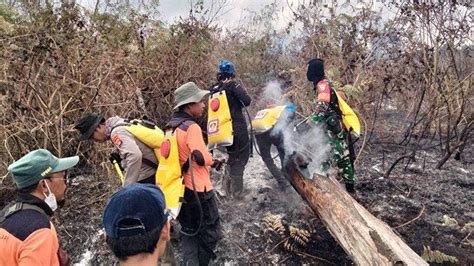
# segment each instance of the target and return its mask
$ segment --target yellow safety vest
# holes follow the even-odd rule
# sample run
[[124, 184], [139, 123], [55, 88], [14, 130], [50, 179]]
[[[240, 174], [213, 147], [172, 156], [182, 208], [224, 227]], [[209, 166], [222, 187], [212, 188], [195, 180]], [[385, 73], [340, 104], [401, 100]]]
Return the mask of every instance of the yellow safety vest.
[[207, 125], [208, 143], [208, 149], [214, 149], [221, 146], [231, 146], [233, 143], [233, 135], [232, 120], [229, 106], [226, 95], [226, 92], [223, 90], [212, 94], [209, 99], [208, 106], [208, 121]]
[[179, 161], [179, 154], [177, 138], [174, 130], [167, 130], [160, 148], [160, 156], [159, 165], [156, 174], [156, 184], [160, 187], [164, 194], [167, 208], [170, 212], [172, 218], [176, 219], [179, 213], [182, 203], [182, 199], [184, 196], [185, 187], [181, 168]]
[[274, 127], [275, 125], [278, 121], [283, 111], [286, 107], [286, 105], [282, 105], [284, 106], [277, 106], [270, 108], [264, 109], [259, 111], [251, 122], [251, 125], [255, 134], [260, 134], [266, 132]]

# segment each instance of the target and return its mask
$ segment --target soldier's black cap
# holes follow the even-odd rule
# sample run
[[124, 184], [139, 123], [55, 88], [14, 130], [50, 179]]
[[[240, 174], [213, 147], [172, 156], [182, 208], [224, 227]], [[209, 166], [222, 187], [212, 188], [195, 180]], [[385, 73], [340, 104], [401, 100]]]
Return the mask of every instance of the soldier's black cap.
[[323, 60], [318, 58], [314, 58], [308, 62], [307, 75], [307, 79], [310, 81], [319, 81], [323, 79], [325, 75], [324, 70], [324, 62]]

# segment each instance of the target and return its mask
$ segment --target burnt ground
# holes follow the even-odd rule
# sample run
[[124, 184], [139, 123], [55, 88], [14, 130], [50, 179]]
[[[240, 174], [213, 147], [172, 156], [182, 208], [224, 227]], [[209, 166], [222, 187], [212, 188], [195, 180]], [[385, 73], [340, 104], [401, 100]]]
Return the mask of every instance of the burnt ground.
[[[378, 145], [372, 144], [365, 147], [356, 166], [358, 179], [356, 199], [373, 214], [388, 224], [420, 255], [423, 251], [423, 245], [459, 258], [459, 265], [474, 264], [474, 240], [472, 235], [474, 218], [473, 198], [473, 146], [466, 147], [461, 161], [450, 159], [441, 170], [433, 170], [436, 162], [439, 158], [439, 150], [418, 151], [417, 161], [407, 166], [400, 162], [388, 178], [382, 178], [383, 174], [394, 160], [403, 154], [403, 148], [391, 145]], [[216, 264], [243, 264], [254, 263], [298, 265], [302, 264], [323, 265], [350, 265], [352, 262], [307, 205], [303, 202], [298, 194], [291, 188], [284, 192], [279, 189], [275, 181], [264, 167], [260, 158], [256, 154], [247, 165], [245, 178], [247, 192], [245, 197], [238, 201], [219, 197], [219, 204], [224, 236], [218, 246]], [[116, 262], [105, 246], [101, 229], [101, 218], [103, 207], [108, 197], [119, 188], [118, 180], [110, 173], [110, 178], [86, 173], [84, 169], [76, 169], [81, 175], [76, 174], [68, 191], [68, 200], [65, 205], [57, 214], [55, 220], [60, 237], [61, 244], [69, 253], [73, 262], [82, 265], [110, 265]], [[299, 228], [310, 230], [312, 234], [306, 247], [299, 247], [292, 251], [286, 250], [283, 246], [271, 241], [264, 235], [262, 219], [269, 212], [280, 216], [285, 224], [291, 224]], [[13, 195], [10, 182], [4, 182], [0, 187], [1, 205], [5, 204]], [[179, 250], [178, 239], [173, 241], [174, 250]], [[450, 223], [446, 223], [445, 214], [453, 219]]]

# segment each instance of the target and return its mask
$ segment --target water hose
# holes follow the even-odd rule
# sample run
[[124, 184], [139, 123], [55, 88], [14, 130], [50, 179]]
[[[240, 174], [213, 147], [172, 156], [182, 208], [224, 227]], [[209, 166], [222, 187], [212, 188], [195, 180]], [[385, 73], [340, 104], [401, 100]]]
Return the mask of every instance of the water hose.
[[[255, 143], [253, 140], [254, 134], [253, 126], [252, 125], [251, 120], [252, 122], [251, 117], [248, 110], [245, 106], [242, 101], [240, 101], [246, 114], [247, 114], [248, 121], [250, 126], [250, 130], [249, 143], [246, 145], [250, 144], [249, 153], [249, 157], [252, 158], [253, 156], [253, 150]], [[257, 152], [259, 155], [261, 154], [257, 151]]]
[[181, 233], [189, 237], [193, 237], [199, 234], [202, 226], [203, 220], [203, 211], [202, 207], [201, 202], [198, 195], [196, 190], [194, 177], [192, 163], [192, 154], [190, 154], [188, 158], [189, 167], [190, 175], [192, 183], [194, 195], [198, 204], [199, 210], [199, 214], [200, 218], [199, 221], [199, 225], [195, 232], [191, 233], [184, 232], [182, 229], [180, 232]]

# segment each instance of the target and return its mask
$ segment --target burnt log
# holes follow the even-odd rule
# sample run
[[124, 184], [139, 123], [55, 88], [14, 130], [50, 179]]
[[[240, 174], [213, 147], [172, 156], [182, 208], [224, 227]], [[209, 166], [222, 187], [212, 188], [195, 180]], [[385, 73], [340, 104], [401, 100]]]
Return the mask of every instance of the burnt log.
[[290, 182], [297, 191], [319, 217], [332, 235], [345, 251], [357, 265], [429, 265], [406, 244], [388, 225], [374, 216], [348, 194], [335, 178], [317, 175], [309, 175], [307, 168], [307, 164], [301, 162], [301, 158], [292, 157], [285, 167], [285, 171]]

